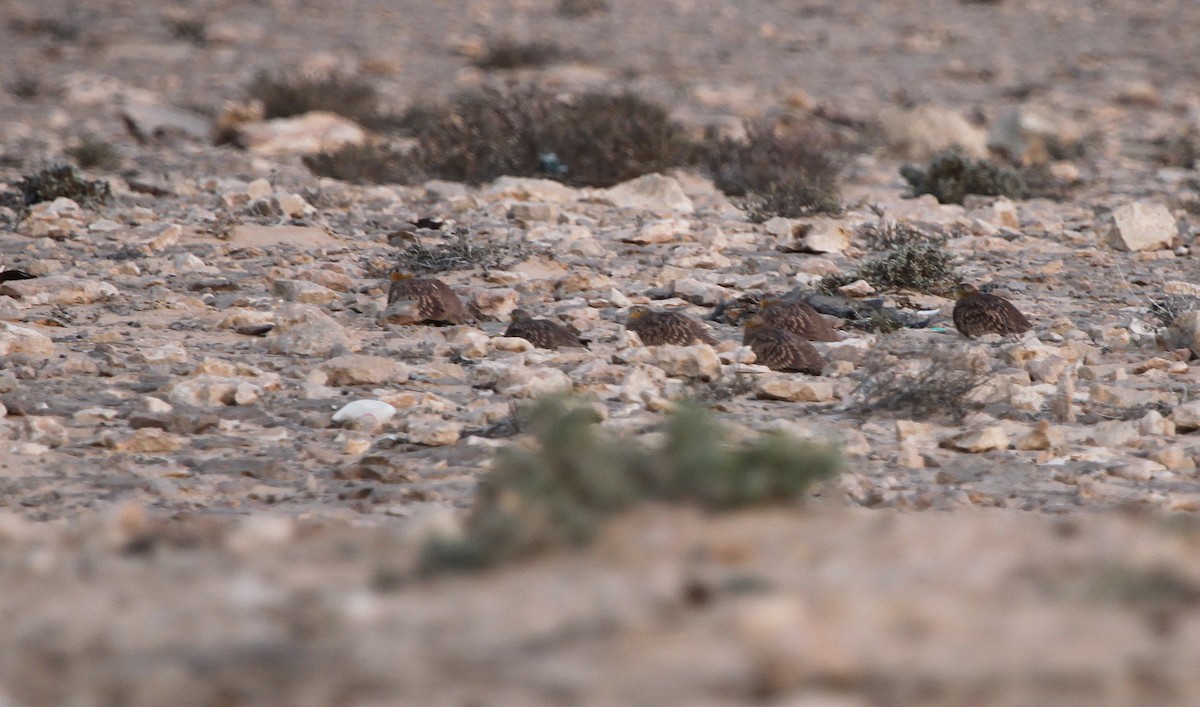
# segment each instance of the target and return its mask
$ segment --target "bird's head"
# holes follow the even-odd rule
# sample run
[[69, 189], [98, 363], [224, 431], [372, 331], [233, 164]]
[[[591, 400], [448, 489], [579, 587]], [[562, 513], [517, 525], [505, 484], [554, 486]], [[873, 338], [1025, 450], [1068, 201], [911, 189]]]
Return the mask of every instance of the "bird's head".
[[628, 321], [636, 321], [646, 316], [652, 312], [649, 307], [642, 305], [638, 305], [629, 309], [627, 315]]
[[979, 293], [978, 289], [975, 285], [968, 283], [960, 283], [955, 287], [954, 292], [955, 298], [960, 300], [974, 295]]
[[396, 269], [390, 272], [390, 280], [393, 282], [397, 282], [411, 279], [415, 277], [413, 273], [408, 271]]
[[756, 314], [747, 318], [744, 323], [745, 332], [754, 332], [766, 326], [765, 320], [760, 315]]
[[526, 310], [518, 308], [513, 310], [511, 314], [511, 318], [513, 322], [520, 321], [530, 319], [531, 317], [530, 313]]

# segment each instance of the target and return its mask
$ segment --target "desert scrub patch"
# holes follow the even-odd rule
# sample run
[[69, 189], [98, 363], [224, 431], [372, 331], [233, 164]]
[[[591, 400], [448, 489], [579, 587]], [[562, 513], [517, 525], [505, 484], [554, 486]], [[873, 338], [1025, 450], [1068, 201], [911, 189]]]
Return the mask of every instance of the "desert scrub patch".
[[936, 243], [919, 243], [902, 245], [864, 263], [851, 273], [826, 276], [817, 283], [818, 290], [827, 294], [835, 294], [840, 287], [860, 279], [865, 280], [878, 291], [898, 291], [907, 290], [932, 294], [948, 294], [960, 279], [953, 262], [953, 256]]
[[502, 38], [488, 44], [485, 50], [473, 63], [476, 67], [487, 70], [510, 70], [524, 68], [534, 68], [567, 61], [573, 58], [572, 54], [556, 43], [544, 41], [520, 41], [509, 38]]
[[745, 140], [721, 137], [697, 144], [692, 158], [698, 167], [711, 175], [718, 189], [736, 199], [753, 221], [760, 222], [779, 216], [791, 218], [819, 213], [840, 213], [843, 208], [840, 191], [840, 180], [845, 160], [831, 149], [799, 136], [779, 135], [767, 125], [748, 125]]
[[458, 227], [450, 238], [434, 245], [427, 245], [410, 232], [399, 232], [393, 240], [403, 244], [396, 259], [396, 269], [419, 274], [430, 274], [479, 267], [485, 272], [503, 267], [512, 261], [523, 259], [529, 255], [520, 244], [496, 244], [477, 238], [469, 228]]
[[738, 445], [726, 443], [720, 424], [699, 408], [681, 407], [664, 424], [662, 445], [652, 447], [602, 431], [595, 409], [560, 397], [549, 397], [535, 403], [520, 425], [533, 433], [533, 447], [507, 446], [497, 452], [492, 468], [479, 485], [460, 538], [435, 537], [423, 548], [422, 569], [427, 572], [481, 568], [553, 548], [585, 545], [593, 539], [606, 520], [639, 503], [658, 501], [695, 503], [710, 509], [725, 509], [752, 504], [798, 500], [812, 482], [838, 474], [843, 460], [835, 446], [797, 440], [777, 433], [765, 433], [755, 440]]
[[849, 397], [851, 410], [864, 417], [879, 411], [897, 412], [919, 420], [942, 417], [956, 422], [982, 407], [982, 402], [972, 395], [994, 377], [994, 368], [987, 358], [964, 348], [949, 348], [931, 343], [924, 347], [909, 351], [873, 350], [860, 366], [862, 379]]
[[556, 11], [560, 16], [572, 19], [580, 19], [595, 16], [606, 12], [610, 9], [607, 0], [560, 0], [556, 7]]
[[298, 71], [269, 72], [259, 71], [246, 90], [247, 97], [263, 102], [264, 116], [269, 119], [294, 116], [313, 111], [327, 111], [341, 115], [369, 128], [381, 129], [393, 126], [397, 118], [381, 106], [377, 91], [371, 83], [359, 77], [340, 71], [318, 74], [310, 74]]
[[104, 141], [87, 138], [74, 147], [66, 149], [65, 153], [82, 169], [97, 169], [112, 170], [120, 165], [120, 155], [112, 145]]
[[941, 203], [962, 204], [967, 194], [987, 196], [1003, 196], [1014, 199], [1024, 198], [1027, 191], [1026, 185], [1019, 172], [987, 160], [974, 159], [952, 150], [937, 154], [926, 167], [909, 164], [902, 167], [900, 173], [910, 186], [910, 195], [915, 197], [930, 193]]
[[52, 165], [33, 174], [24, 176], [15, 186], [22, 192], [25, 206], [56, 199], [60, 197], [67, 197], [84, 207], [94, 207], [112, 201], [112, 193], [109, 184], [102, 180], [89, 180], [73, 165], [62, 163]]
[[[576, 186], [608, 186], [681, 163], [687, 141], [684, 129], [670, 118], [665, 108], [629, 93], [612, 94], [594, 91], [564, 98], [535, 88], [507, 88], [461, 94], [442, 106], [416, 106], [397, 121], [416, 142], [411, 151], [388, 159], [397, 167], [362, 175], [385, 174], [398, 183], [416, 183], [435, 178], [477, 185], [504, 176], [527, 176], [553, 179]], [[345, 159], [337, 153], [320, 156], [306, 162], [323, 169], [353, 161], [360, 151]]]
[[335, 151], [304, 155], [302, 160], [306, 167], [317, 176], [328, 177], [358, 184], [377, 183], [387, 183], [406, 184], [423, 181], [423, 175], [408, 152], [385, 144], [348, 144]]
[[872, 250], [887, 250], [905, 246], [930, 244], [940, 246], [953, 234], [946, 227], [936, 224], [914, 224], [887, 217], [881, 217], [878, 221], [863, 223], [856, 228], [856, 238]]

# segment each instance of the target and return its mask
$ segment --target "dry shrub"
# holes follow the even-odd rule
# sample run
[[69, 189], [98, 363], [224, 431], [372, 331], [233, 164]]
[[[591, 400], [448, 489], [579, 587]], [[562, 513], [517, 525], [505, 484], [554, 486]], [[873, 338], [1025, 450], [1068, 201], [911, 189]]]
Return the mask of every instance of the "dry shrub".
[[863, 224], [856, 229], [856, 240], [863, 242], [870, 250], [889, 250], [905, 246], [922, 245], [932, 245], [939, 246], [955, 234], [945, 226], [934, 224], [915, 224], [901, 221], [884, 216], [877, 221]]
[[403, 232], [401, 240], [408, 244], [402, 248], [397, 260], [396, 267], [404, 271], [420, 274], [426, 274], [468, 269], [479, 267], [485, 272], [502, 268], [508, 263], [526, 258], [528, 254], [520, 244], [498, 244], [476, 239], [468, 228], [456, 228], [453, 238], [430, 247], [411, 235]]
[[393, 126], [397, 118], [381, 107], [377, 92], [373, 85], [359, 77], [336, 71], [324, 74], [313, 75], [297, 71], [284, 71], [278, 72], [260, 71], [246, 90], [248, 97], [262, 101], [265, 118], [280, 118], [303, 114], [312, 111], [327, 111], [341, 115], [367, 127], [381, 129]]
[[336, 177], [356, 171], [368, 180], [379, 173], [398, 183], [416, 183], [433, 178], [479, 184], [504, 176], [535, 176], [555, 179], [572, 185], [607, 186], [679, 164], [687, 143], [684, 131], [661, 106], [627, 93], [617, 94], [590, 92], [566, 99], [534, 88], [501, 89], [489, 89], [460, 95], [444, 106], [417, 106], [399, 121], [418, 142], [410, 153], [380, 156], [387, 161], [387, 168], [352, 169], [349, 165], [359, 159], [372, 159], [364, 148], [346, 148], [342, 154], [321, 155], [305, 162], [320, 175]]
[[48, 167], [34, 174], [24, 176], [16, 185], [22, 193], [25, 206], [56, 199], [60, 197], [66, 197], [85, 207], [92, 207], [110, 202], [112, 198], [112, 193], [108, 183], [102, 180], [89, 180], [73, 165], [60, 163]]
[[753, 220], [759, 223], [775, 216], [796, 217], [819, 213], [839, 213], [842, 209], [840, 190], [840, 178], [844, 163], [843, 158], [828, 148], [797, 135], [780, 135], [764, 124], [748, 126], [745, 141], [729, 137], [720, 137], [698, 145], [693, 158], [699, 167], [711, 174], [716, 186], [729, 196], [738, 198]]
[[314, 174], [359, 184], [374, 183], [386, 183], [407, 184], [423, 181], [425, 177], [408, 152], [383, 144], [348, 144], [335, 151], [306, 155], [301, 160]]
[[506, 38], [490, 44], [482, 55], [473, 62], [476, 67], [491, 70], [510, 70], [524, 68], [534, 68], [563, 62], [573, 58], [572, 54], [554, 42], [534, 41], [523, 42]]
[[970, 158], [954, 150], [938, 153], [925, 168], [909, 164], [900, 169], [901, 176], [909, 183], [912, 197], [931, 193], [941, 203], [962, 204], [967, 194], [989, 196], [1003, 196], [1014, 199], [1023, 199], [1027, 192], [1026, 186], [1021, 176], [1016, 170], [1002, 166], [990, 161]]
[[943, 417], [958, 421], [982, 406], [979, 402], [971, 394], [993, 378], [994, 368], [988, 360], [967, 349], [929, 343], [925, 347], [902, 351], [873, 350], [860, 367], [862, 380], [850, 396], [853, 410], [864, 416], [879, 411], [899, 412], [915, 419]]
[[866, 280], [878, 291], [896, 291], [907, 290], [933, 294], [945, 294], [951, 291], [960, 278], [953, 263], [953, 256], [936, 243], [919, 243], [899, 246], [878, 257], [867, 261], [850, 274], [825, 276], [817, 284], [819, 290], [828, 294], [835, 294], [840, 287], [860, 279]]
[[84, 140], [80, 144], [66, 150], [66, 154], [74, 160], [78, 166], [84, 169], [99, 169], [112, 170], [120, 165], [120, 155], [110, 143], [89, 138]]

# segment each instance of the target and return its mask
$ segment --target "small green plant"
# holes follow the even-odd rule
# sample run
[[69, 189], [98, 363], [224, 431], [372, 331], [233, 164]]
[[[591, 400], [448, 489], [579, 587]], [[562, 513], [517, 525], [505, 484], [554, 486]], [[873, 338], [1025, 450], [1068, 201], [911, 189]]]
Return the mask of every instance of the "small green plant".
[[900, 169], [901, 176], [909, 183], [912, 197], [932, 193], [940, 203], [962, 204], [966, 195], [1003, 196], [1015, 199], [1024, 198], [1027, 192], [1026, 184], [1018, 171], [984, 160], [977, 160], [952, 150], [937, 154], [925, 168], [909, 164]]
[[843, 208], [840, 192], [840, 178], [844, 161], [831, 150], [800, 137], [778, 135], [767, 125], [753, 125], [748, 127], [746, 140], [723, 137], [698, 145], [693, 156], [697, 166], [711, 174], [717, 187], [729, 196], [737, 198], [752, 220], [760, 222], [776, 216], [795, 217], [819, 213], [839, 213]]
[[79, 167], [85, 169], [104, 169], [109, 170], [114, 169], [121, 163], [119, 154], [110, 143], [92, 139], [86, 139], [79, 144], [65, 151], [68, 156], [72, 158]]
[[[531, 176], [548, 178], [574, 185], [607, 186], [651, 172], [664, 170], [681, 162], [687, 141], [683, 128], [672, 120], [664, 108], [633, 95], [590, 92], [567, 98], [534, 88], [488, 89], [462, 94], [442, 106], [419, 105], [397, 120], [417, 141], [412, 151], [387, 157], [384, 167], [358, 171], [357, 176], [368, 178], [381, 174], [398, 183], [417, 183], [433, 178], [478, 184], [504, 176]], [[350, 163], [363, 155], [362, 148], [345, 148], [342, 152], [315, 157], [306, 163], [320, 174], [351, 173]]]
[[852, 273], [826, 276], [818, 282], [818, 289], [827, 294], [835, 294], [840, 287], [860, 279], [865, 280], [878, 291], [896, 291], [907, 290], [935, 294], [945, 294], [951, 291], [960, 278], [953, 264], [953, 256], [936, 243], [918, 243], [899, 246], [876, 258], [866, 261]]
[[534, 68], [562, 62], [571, 58], [571, 54], [555, 43], [539, 41], [523, 42], [505, 38], [490, 44], [482, 55], [473, 62], [478, 68], [494, 70], [509, 70], [523, 68]]
[[434, 538], [425, 546], [422, 567], [427, 572], [485, 567], [555, 547], [588, 544], [607, 519], [642, 501], [692, 502], [714, 509], [798, 499], [812, 482], [840, 472], [841, 454], [833, 446], [799, 441], [773, 432], [741, 446], [726, 444], [720, 426], [700, 409], [684, 407], [667, 419], [662, 446], [653, 448], [603, 433], [594, 410], [557, 396], [536, 402], [521, 427], [532, 431], [537, 444], [532, 450], [513, 445], [497, 452], [491, 472], [481, 481], [461, 538]]
[[111, 188], [105, 180], [87, 180], [76, 167], [69, 164], [61, 163], [53, 165], [34, 174], [23, 177], [16, 185], [23, 195], [25, 206], [64, 197], [71, 198], [82, 206], [93, 207], [107, 203], [112, 199]]

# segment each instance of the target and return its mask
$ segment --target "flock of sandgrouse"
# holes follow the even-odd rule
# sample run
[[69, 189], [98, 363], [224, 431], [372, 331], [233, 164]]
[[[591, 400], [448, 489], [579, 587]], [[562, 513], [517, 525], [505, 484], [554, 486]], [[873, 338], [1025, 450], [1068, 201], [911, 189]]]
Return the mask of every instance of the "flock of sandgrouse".
[[[745, 320], [742, 344], [751, 348], [758, 362], [774, 370], [820, 375], [827, 362], [810, 341], [832, 342], [842, 340], [841, 336], [825, 317], [807, 303], [763, 295], [756, 311]], [[1030, 322], [1012, 303], [1001, 297], [980, 292], [974, 285], [962, 284], [957, 287], [953, 321], [958, 331], [969, 338], [991, 333], [1004, 335], [1023, 333], [1031, 328]], [[420, 323], [441, 325], [465, 323], [472, 316], [454, 291], [442, 281], [431, 277], [417, 277], [408, 272], [393, 271], [387, 303], [408, 302], [415, 304]], [[625, 326], [647, 346], [709, 344], [719, 343], [705, 325], [681, 313], [654, 310], [644, 305], [629, 308]], [[523, 309], [516, 309], [504, 335], [526, 339], [537, 348], [586, 347], [589, 342], [576, 331], [558, 322], [533, 316]]]

